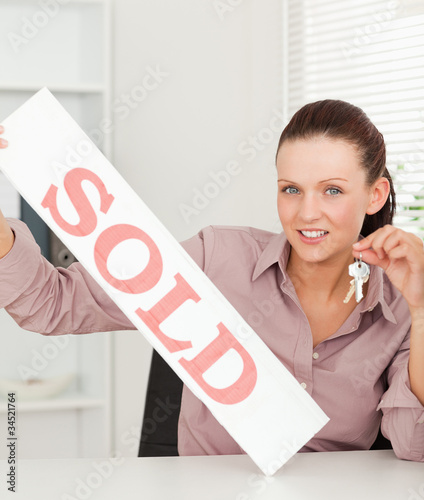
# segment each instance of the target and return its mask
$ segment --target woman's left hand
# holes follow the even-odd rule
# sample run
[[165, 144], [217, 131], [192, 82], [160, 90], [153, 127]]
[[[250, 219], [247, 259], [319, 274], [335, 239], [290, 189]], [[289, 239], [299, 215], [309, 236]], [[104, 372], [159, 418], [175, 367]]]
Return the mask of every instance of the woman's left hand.
[[361, 251], [363, 261], [371, 265], [377, 265], [383, 269], [392, 283], [402, 294], [411, 309], [424, 309], [424, 251], [423, 242], [418, 236], [390, 225], [386, 225], [353, 245], [353, 256], [359, 259]]

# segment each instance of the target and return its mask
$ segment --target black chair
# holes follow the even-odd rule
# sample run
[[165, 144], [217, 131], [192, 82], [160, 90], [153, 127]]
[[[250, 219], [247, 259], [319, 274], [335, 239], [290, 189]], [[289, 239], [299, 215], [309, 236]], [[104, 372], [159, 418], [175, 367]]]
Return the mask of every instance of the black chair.
[[[175, 373], [157, 352], [153, 351], [151, 366], [149, 377], [144, 415], [138, 457], [178, 456], [177, 441], [177, 433], [183, 383]], [[390, 441], [385, 438], [380, 429], [377, 437], [370, 450], [392, 449]]]
[[177, 434], [183, 384], [181, 380], [157, 352], [153, 351], [149, 377], [141, 435], [139, 451], [138, 456], [143, 457], [166, 456], [178, 456], [177, 441]]
[[385, 450], [392, 449], [391, 441], [384, 437], [382, 433], [380, 428], [376, 439], [370, 449], [373, 450]]

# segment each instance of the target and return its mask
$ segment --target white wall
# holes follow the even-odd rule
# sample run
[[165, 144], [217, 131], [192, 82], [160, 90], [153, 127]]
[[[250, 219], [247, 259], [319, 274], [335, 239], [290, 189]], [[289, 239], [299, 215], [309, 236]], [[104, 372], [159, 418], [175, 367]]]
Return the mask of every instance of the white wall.
[[[186, 239], [208, 224], [245, 225], [280, 231], [275, 207], [276, 181], [274, 170], [275, 148], [284, 123], [281, 118], [283, 77], [282, 70], [282, 14], [280, 0], [225, 0], [221, 1], [207, 0], [114, 0], [114, 117], [116, 126], [114, 138], [114, 164], [152, 210], [178, 240]], [[139, 332], [121, 332], [115, 336], [116, 397], [115, 448], [128, 456], [136, 456], [138, 448], [136, 435], [141, 423], [151, 350]], [[235, 168], [226, 187], [213, 186], [211, 173], [216, 176], [230, 164]], [[146, 76], [156, 68], [167, 74], [155, 79]], [[194, 194], [205, 191], [210, 194], [203, 198], [203, 208]], [[185, 218], [180, 211], [184, 204], [188, 211]]]

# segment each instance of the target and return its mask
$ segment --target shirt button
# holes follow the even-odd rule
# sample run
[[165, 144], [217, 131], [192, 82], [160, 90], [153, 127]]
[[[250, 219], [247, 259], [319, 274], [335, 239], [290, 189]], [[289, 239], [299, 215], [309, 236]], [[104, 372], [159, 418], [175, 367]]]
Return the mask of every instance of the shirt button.
[[303, 382], [300, 384], [302, 388], [306, 389], [307, 385], [305, 382]]
[[375, 307], [370, 307], [368, 310], [368, 312], [372, 312], [374, 308]]
[[312, 356], [315, 360], [319, 358], [319, 353], [315, 352], [314, 352]]

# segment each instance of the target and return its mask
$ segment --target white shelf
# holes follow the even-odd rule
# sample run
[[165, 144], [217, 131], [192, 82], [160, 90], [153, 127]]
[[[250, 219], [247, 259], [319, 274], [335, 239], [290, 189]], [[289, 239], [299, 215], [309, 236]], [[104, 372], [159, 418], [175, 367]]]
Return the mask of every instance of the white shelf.
[[[103, 120], [111, 120], [111, 0], [71, 0], [64, 5], [52, 2], [60, 8], [35, 35], [17, 48], [9, 34], [23, 35], [25, 20], [43, 19], [43, 3], [36, 0], [0, 0], [0, 37], [3, 41], [0, 45], [0, 121], [11, 113], [41, 88], [47, 87], [102, 151], [111, 159], [111, 134], [97, 132]], [[112, 365], [111, 332], [88, 335], [69, 335], [69, 344], [64, 347], [55, 344], [54, 339], [21, 330], [4, 311], [0, 311], [0, 327], [2, 348], [0, 352], [0, 376], [13, 380], [20, 377], [19, 366], [30, 367], [48, 361], [40, 376], [51, 377], [68, 372], [77, 373], [76, 382], [58, 397], [39, 400], [20, 400], [17, 392], [17, 422], [22, 431], [21, 458], [34, 455], [40, 458], [58, 456], [67, 452], [81, 457], [106, 455], [112, 451]], [[0, 401], [0, 425], [6, 429], [7, 413], [7, 401], [3, 397]], [[56, 437], [40, 447], [40, 439], [54, 430]]]
[[109, 2], [105, 1], [72, 1], [62, 5], [56, 4], [57, 9], [54, 15], [47, 13], [39, 1], [2, 0], [1, 6], [0, 27], [3, 42], [0, 46], [0, 58], [2, 62], [2, 71], [0, 77], [7, 78], [9, 82], [20, 82], [25, 85], [33, 83], [55, 87], [89, 85], [98, 85], [105, 81], [108, 73], [105, 62], [109, 43], [107, 39], [108, 33]]
[[[90, 4], [103, 5], [107, 3], [107, 0], [68, 0], [67, 4], [64, 5], [75, 4], [82, 4], [80, 5]], [[37, 11], [40, 7], [38, 1], [32, 0], [19, 0], [19, 3], [19, 4], [24, 5], [30, 5], [37, 8]], [[3, 0], [1, 1], [5, 4], [9, 3], [12, 4], [14, 3], [17, 4], [18, 2], [17, 0]]]
[[[81, 394], [74, 393], [64, 397], [59, 397], [48, 399], [29, 401], [23, 401], [17, 400], [17, 414], [24, 413], [65, 410], [74, 410], [98, 408], [104, 408], [106, 403], [104, 399], [88, 397]], [[1, 399], [0, 404], [0, 414], [7, 414], [7, 401]]]
[[0, 91], [9, 92], [29, 92], [34, 93], [46, 86], [47, 86], [52, 93], [68, 93], [91, 94], [101, 94], [106, 91], [106, 87], [103, 85], [92, 84], [90, 85], [86, 84], [62, 85], [47, 85], [45, 81], [38, 84], [34, 83], [29, 84], [20, 82], [12, 82], [8, 83], [0, 82]]

